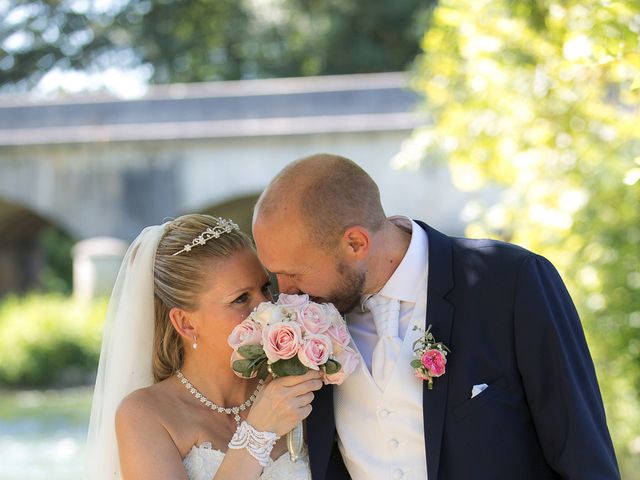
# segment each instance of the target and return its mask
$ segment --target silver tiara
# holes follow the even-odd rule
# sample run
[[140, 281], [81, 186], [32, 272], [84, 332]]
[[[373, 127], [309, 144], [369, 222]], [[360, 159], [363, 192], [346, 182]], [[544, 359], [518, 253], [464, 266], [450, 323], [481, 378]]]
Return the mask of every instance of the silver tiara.
[[184, 252], [189, 252], [194, 247], [204, 244], [211, 239], [218, 239], [222, 234], [231, 232], [234, 230], [239, 230], [239, 226], [231, 220], [220, 218], [213, 218], [216, 223], [216, 227], [208, 227], [202, 234], [195, 238], [191, 243], [184, 245], [183, 249], [173, 254], [172, 256], [178, 255]]

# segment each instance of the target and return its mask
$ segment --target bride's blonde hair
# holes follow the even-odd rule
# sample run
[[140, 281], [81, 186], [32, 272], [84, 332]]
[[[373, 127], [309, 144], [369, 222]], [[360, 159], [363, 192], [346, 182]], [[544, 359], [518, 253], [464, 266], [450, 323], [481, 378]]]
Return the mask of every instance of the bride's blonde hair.
[[199, 297], [204, 287], [205, 276], [213, 261], [231, 256], [235, 252], [245, 249], [253, 249], [252, 241], [246, 234], [238, 230], [233, 230], [220, 235], [177, 255], [173, 255], [180, 251], [209, 228], [213, 229], [218, 226], [218, 220], [211, 216], [200, 214], [187, 214], [168, 223], [157, 248], [154, 264], [154, 286], [155, 320], [152, 367], [154, 378], [156, 382], [166, 379], [182, 366], [184, 355], [184, 342], [169, 320], [169, 311], [175, 307], [189, 311], [197, 310]]

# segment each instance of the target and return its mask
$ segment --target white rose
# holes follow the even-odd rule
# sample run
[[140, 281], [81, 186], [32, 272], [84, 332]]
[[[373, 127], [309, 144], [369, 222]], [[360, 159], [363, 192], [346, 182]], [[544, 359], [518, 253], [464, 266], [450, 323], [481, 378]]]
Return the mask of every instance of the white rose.
[[286, 313], [281, 306], [275, 305], [269, 302], [264, 302], [259, 304], [251, 315], [253, 319], [257, 322], [264, 328], [274, 323], [281, 321], [285, 317]]

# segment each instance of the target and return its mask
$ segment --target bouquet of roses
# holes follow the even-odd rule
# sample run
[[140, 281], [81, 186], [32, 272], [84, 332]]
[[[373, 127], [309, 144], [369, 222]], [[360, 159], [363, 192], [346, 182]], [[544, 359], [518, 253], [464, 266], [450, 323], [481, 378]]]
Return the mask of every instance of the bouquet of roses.
[[236, 326], [228, 338], [228, 343], [234, 349], [231, 360], [232, 367], [238, 376], [246, 378], [258, 377], [264, 379], [270, 372], [275, 377], [304, 374], [310, 369], [323, 370], [323, 380], [325, 384], [339, 384], [356, 369], [359, 362], [357, 353], [349, 346], [350, 336], [343, 318], [336, 308], [331, 304], [320, 304], [310, 301], [308, 295], [294, 295], [280, 294], [276, 303], [263, 302], [242, 322]]

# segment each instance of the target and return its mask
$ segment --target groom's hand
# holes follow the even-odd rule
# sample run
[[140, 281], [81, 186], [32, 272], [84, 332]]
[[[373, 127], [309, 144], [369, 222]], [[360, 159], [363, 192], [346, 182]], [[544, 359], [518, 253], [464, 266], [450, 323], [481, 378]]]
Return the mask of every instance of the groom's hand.
[[253, 427], [260, 431], [269, 431], [281, 436], [293, 429], [296, 425], [310, 414], [312, 409], [311, 404], [314, 397], [313, 392], [318, 390], [322, 387], [321, 372], [310, 369], [306, 374], [282, 377], [269, 381], [257, 396], [256, 400], [251, 408], [247, 420]]

